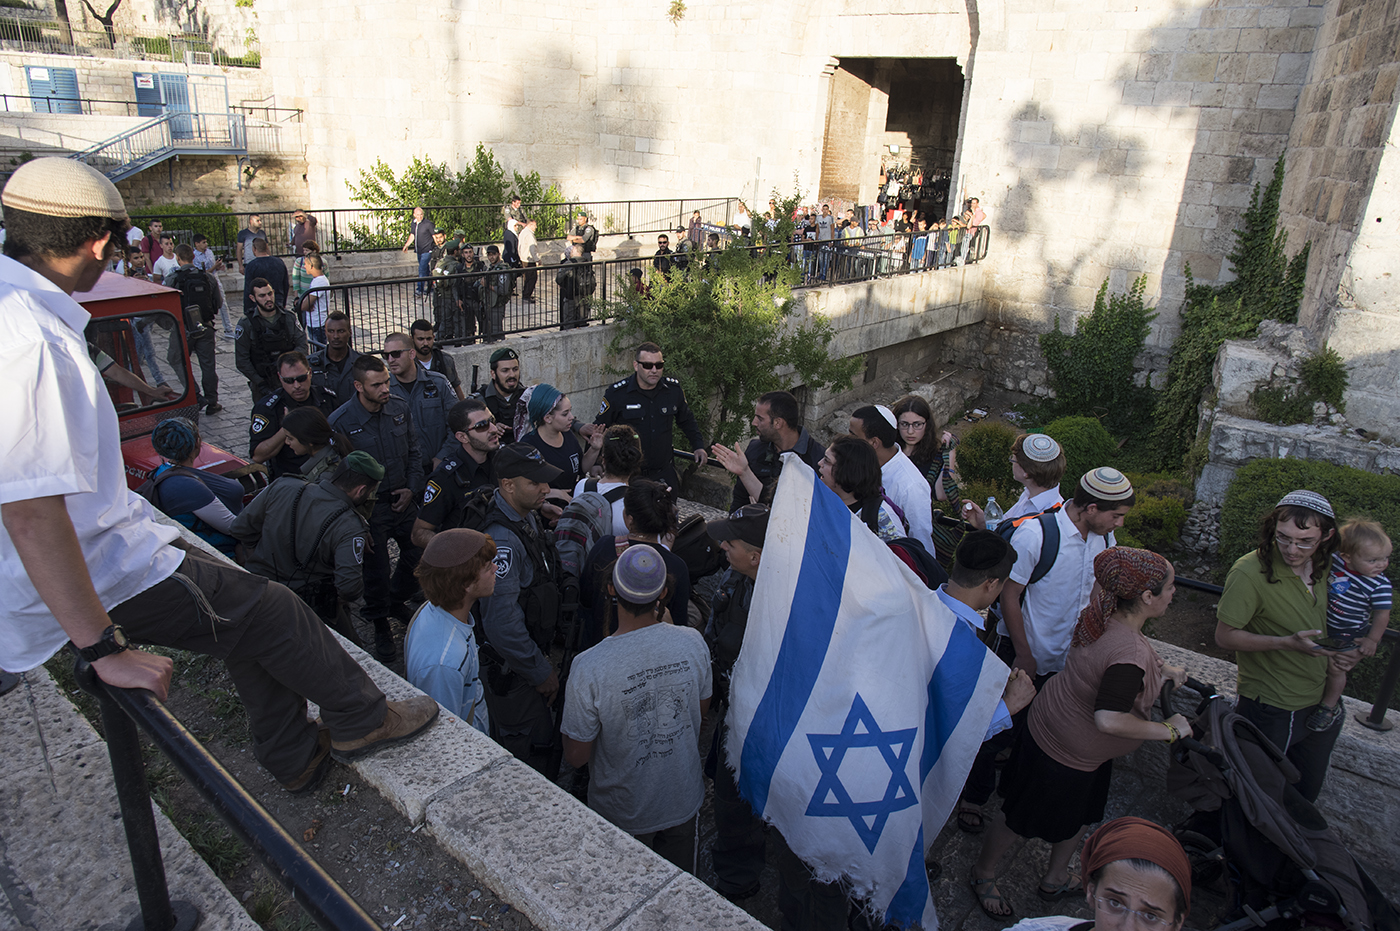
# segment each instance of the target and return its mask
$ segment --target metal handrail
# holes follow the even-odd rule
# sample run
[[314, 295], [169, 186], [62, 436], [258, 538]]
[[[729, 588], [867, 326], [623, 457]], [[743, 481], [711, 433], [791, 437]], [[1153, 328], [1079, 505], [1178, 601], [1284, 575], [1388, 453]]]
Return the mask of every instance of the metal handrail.
[[28, 111], [10, 109], [10, 101], [42, 102], [49, 105], [66, 104], [77, 104], [82, 115], [97, 115], [91, 105], [102, 104], [122, 105], [126, 110], [126, 115], [133, 116], [132, 109], [141, 106], [136, 100], [117, 100], [80, 97], [64, 97], [55, 95], [41, 96], [34, 95], [0, 94], [0, 102], [3, 102], [4, 112], [24, 112], [64, 114], [52, 109], [35, 109]]
[[116, 181], [179, 151], [247, 152], [246, 116], [235, 113], [204, 113], [179, 111], [167, 113], [70, 156], [94, 167]]
[[70, 23], [5, 16], [0, 18], [0, 48], [43, 53], [92, 57], [122, 57], [142, 60], [184, 62], [186, 52], [209, 55], [212, 65], [222, 67], [260, 67], [260, 45], [255, 38], [243, 40], [244, 52], [240, 55], [231, 54], [215, 46], [215, 40], [201, 33], [139, 32], [115, 26], [94, 30], [75, 28]]
[[78, 657], [74, 672], [81, 687], [99, 700], [102, 721], [146, 931], [184, 931], [198, 926], [198, 913], [190, 903], [170, 901], [137, 730], [137, 724], [248, 847], [320, 927], [329, 931], [378, 931], [380, 926], [293, 838], [149, 690], [116, 688], [100, 680], [90, 664]]

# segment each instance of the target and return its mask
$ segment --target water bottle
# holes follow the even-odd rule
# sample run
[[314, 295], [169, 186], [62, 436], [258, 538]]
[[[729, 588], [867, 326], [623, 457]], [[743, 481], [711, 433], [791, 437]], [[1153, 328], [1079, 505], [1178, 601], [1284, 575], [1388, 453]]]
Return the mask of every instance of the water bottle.
[[995, 531], [1003, 518], [1004, 513], [994, 496], [988, 498], [984, 511], [986, 527], [987, 531]]

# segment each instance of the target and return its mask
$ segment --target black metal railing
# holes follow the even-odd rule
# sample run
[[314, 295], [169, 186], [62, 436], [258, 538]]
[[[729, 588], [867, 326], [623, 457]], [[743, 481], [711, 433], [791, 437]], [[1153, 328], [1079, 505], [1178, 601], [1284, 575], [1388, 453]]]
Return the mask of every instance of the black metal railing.
[[134, 101], [101, 99], [55, 95], [42, 96], [7, 94], [0, 94], [5, 112], [22, 112], [93, 115], [138, 116], [138, 103]]
[[380, 927], [249, 793], [149, 690], [121, 689], [102, 682], [89, 664], [78, 658], [74, 672], [81, 687], [98, 699], [145, 931], [185, 931], [199, 925], [198, 911], [189, 902], [171, 901], [162, 860], [137, 729], [137, 724], [244, 842], [320, 928], [347, 931], [376, 931]]
[[[435, 324], [441, 345], [462, 345], [481, 339], [606, 322], [608, 303], [633, 295], [643, 299], [660, 275], [699, 274], [716, 253], [699, 252], [656, 258], [654, 251], [582, 264], [553, 262], [536, 267], [474, 272], [453, 276], [429, 278], [408, 277], [311, 289], [313, 298], [324, 294], [324, 311], [340, 310], [349, 316], [359, 347], [380, 347], [385, 336], [394, 332], [408, 332], [413, 321], [426, 318]], [[890, 234], [826, 242], [760, 243], [746, 245], [751, 250], [783, 255], [789, 264], [802, 270], [798, 288], [831, 286], [934, 270], [942, 266], [915, 262], [909, 234]], [[716, 232], [726, 244], [735, 231]], [[981, 253], [984, 257], [987, 228], [983, 227]], [[579, 287], [580, 276], [593, 285]]]
[[[542, 242], [561, 238], [571, 229], [579, 210], [586, 211], [600, 234], [633, 236], [672, 231], [679, 225], [686, 225], [693, 212], [700, 211], [703, 223], [716, 227], [727, 226], [738, 200], [734, 198], [687, 198], [683, 199], [542, 203], [521, 205], [526, 215], [537, 222], [536, 238]], [[322, 252], [333, 254], [400, 251], [410, 233], [413, 207], [398, 208], [311, 209], [306, 212], [317, 220], [316, 240]], [[451, 233], [460, 227], [470, 243], [502, 242], [504, 222], [500, 204], [429, 206], [426, 211], [436, 228]], [[180, 214], [184, 221], [199, 220], [216, 252], [232, 254], [239, 232], [245, 225], [247, 214], [214, 213], [210, 214]], [[294, 211], [267, 211], [260, 214], [264, 234], [273, 256], [292, 256], [291, 237]], [[140, 214], [132, 217], [139, 226], [156, 219], [169, 223], [174, 217], [158, 214]]]

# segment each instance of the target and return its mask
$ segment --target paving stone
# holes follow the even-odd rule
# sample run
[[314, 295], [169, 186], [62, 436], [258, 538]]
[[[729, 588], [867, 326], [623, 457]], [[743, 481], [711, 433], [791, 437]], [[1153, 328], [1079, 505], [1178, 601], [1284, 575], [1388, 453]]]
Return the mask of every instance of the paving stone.
[[63, 695], [47, 672], [41, 668], [23, 675], [21, 684], [0, 699], [0, 747], [6, 748], [0, 756], [0, 781], [28, 769], [39, 768], [71, 751], [94, 745], [104, 746], [96, 732], [77, 712], [67, 696]]
[[669, 931], [679, 927], [690, 926], [711, 929], [733, 929], [745, 931], [758, 931], [766, 926], [720, 896], [689, 874], [681, 873], [658, 893], [616, 927], [616, 931]]

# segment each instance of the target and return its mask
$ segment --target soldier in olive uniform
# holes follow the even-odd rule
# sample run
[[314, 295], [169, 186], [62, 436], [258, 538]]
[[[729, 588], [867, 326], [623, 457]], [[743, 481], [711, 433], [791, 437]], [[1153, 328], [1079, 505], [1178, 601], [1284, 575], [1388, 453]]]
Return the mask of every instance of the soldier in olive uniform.
[[500, 426], [502, 433], [501, 444], [515, 443], [514, 429], [514, 419], [517, 404], [524, 391], [519, 355], [507, 346], [494, 351], [489, 358], [491, 378], [478, 392]]
[[431, 473], [440, 461], [459, 447], [456, 440], [450, 436], [447, 424], [448, 413], [456, 399], [447, 378], [439, 373], [430, 371], [418, 362], [412, 338], [405, 333], [392, 333], [385, 338], [384, 354], [391, 376], [390, 386], [394, 395], [408, 402], [414, 427], [418, 434], [424, 475]]
[[642, 477], [660, 481], [674, 488], [679, 488], [679, 479], [672, 461], [672, 424], [679, 425], [692, 451], [696, 462], [703, 465], [709, 456], [695, 416], [687, 404], [682, 388], [675, 378], [663, 377], [664, 363], [661, 347], [649, 342], [640, 345], [634, 359], [635, 374], [607, 388], [595, 423], [605, 426], [625, 424], [634, 428], [640, 438], [644, 456]]
[[277, 306], [273, 285], [260, 277], [251, 283], [251, 295], [255, 303], [255, 312], [244, 316], [235, 331], [235, 354], [236, 368], [247, 378], [252, 401], [256, 403], [277, 388], [277, 360], [284, 352], [297, 351], [305, 354], [308, 348], [305, 332], [293, 313]]
[[497, 488], [485, 531], [496, 544], [496, 586], [493, 594], [481, 600], [481, 662], [492, 737], [516, 757], [542, 772], [553, 735], [553, 725], [550, 707], [559, 688], [559, 675], [548, 656], [558, 619], [560, 593], [557, 554], [537, 512], [560, 470], [544, 461], [537, 450], [523, 443], [503, 447], [496, 455]]
[[363, 561], [369, 537], [365, 506], [373, 507], [374, 492], [384, 475], [384, 468], [367, 453], [357, 450], [344, 459], [334, 473], [311, 485], [291, 476], [277, 480], [245, 507], [235, 521], [231, 533], [249, 551], [245, 567], [252, 573], [286, 584], [333, 626], [341, 607], [360, 598], [363, 592]]
[[[383, 361], [376, 356], [362, 355], [353, 368], [357, 395], [343, 404], [330, 418], [332, 428], [344, 434], [355, 448], [366, 451], [386, 469], [370, 521], [373, 549], [364, 563], [365, 604], [362, 617], [374, 624], [376, 635], [375, 654], [383, 662], [392, 662], [397, 652], [388, 618], [392, 615], [407, 623], [412, 614], [405, 602], [418, 588], [413, 573], [420, 552], [410, 539], [423, 483], [422, 458], [408, 403], [392, 394], [389, 383], [390, 375]], [[388, 542], [390, 536], [398, 542], [400, 557], [391, 577]]]
[[316, 407], [329, 418], [344, 401], [328, 388], [314, 384], [308, 359], [301, 352], [285, 352], [278, 360], [280, 387], [254, 405], [250, 427], [250, 458], [255, 462], [266, 463], [273, 477], [298, 476], [308, 457], [296, 454], [286, 442], [288, 433], [282, 427], [283, 418], [291, 411], [303, 407]]

